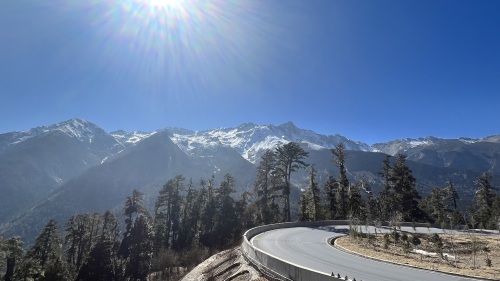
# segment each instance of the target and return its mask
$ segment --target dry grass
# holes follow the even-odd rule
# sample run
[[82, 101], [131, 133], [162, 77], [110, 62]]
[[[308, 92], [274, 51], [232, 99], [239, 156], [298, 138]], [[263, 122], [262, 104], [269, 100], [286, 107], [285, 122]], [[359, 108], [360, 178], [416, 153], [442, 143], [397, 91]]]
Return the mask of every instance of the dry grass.
[[[488, 236], [460, 234], [439, 234], [442, 241], [442, 251], [443, 255], [429, 256], [412, 252], [415, 247], [411, 242], [412, 234], [408, 235], [408, 241], [405, 249], [405, 244], [400, 237], [395, 244], [393, 235], [385, 238], [385, 243], [383, 234], [369, 236], [363, 235], [358, 238], [343, 237], [337, 240], [336, 245], [358, 254], [374, 258], [431, 270], [498, 280], [500, 276], [500, 236], [496, 235]], [[438, 252], [438, 243], [432, 241], [431, 235], [425, 234], [416, 234], [422, 243], [416, 248], [430, 252]], [[489, 267], [487, 259], [490, 261]], [[446, 257], [447, 252], [450, 256]]]

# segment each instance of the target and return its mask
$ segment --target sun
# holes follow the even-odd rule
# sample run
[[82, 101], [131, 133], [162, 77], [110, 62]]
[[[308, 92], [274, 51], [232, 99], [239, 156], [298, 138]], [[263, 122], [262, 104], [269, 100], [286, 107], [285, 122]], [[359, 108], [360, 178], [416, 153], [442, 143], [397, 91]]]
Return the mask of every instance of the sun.
[[130, 10], [138, 16], [146, 18], [146, 20], [151, 22], [158, 21], [165, 21], [167, 17], [171, 23], [174, 17], [177, 24], [182, 22], [184, 24], [188, 21], [192, 14], [196, 9], [196, 5], [193, 0], [128, 0], [133, 4]]
[[170, 9], [178, 9], [182, 7], [185, 0], [144, 0], [144, 4], [149, 6], [157, 8]]
[[[116, 83], [121, 83], [122, 77], [134, 77], [143, 83], [144, 92], [151, 93], [151, 99], [167, 94], [182, 96], [189, 93], [203, 97], [206, 90], [211, 89], [218, 93], [229, 87], [238, 87], [239, 83], [248, 81], [249, 76], [256, 79], [262, 76], [259, 72], [265, 64], [268, 53], [263, 47], [268, 45], [266, 39], [275, 37], [270, 34], [277, 28], [267, 24], [268, 15], [260, 13], [261, 9], [259, 2], [228, 0], [91, 0], [92, 4], [90, 8], [89, 21], [100, 39], [96, 43], [96, 52], [103, 55], [102, 66], [105, 70], [110, 65], [120, 65], [120, 71], [115, 74], [117, 78]], [[68, 1], [75, 4], [81, 1]]]

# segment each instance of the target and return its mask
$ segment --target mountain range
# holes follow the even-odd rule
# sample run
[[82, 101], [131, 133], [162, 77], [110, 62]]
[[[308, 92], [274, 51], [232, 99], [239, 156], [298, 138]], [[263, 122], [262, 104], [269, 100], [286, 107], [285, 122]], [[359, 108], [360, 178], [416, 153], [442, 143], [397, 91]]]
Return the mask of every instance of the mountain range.
[[[404, 152], [408, 157], [408, 163], [416, 178], [419, 192], [424, 195], [435, 186], [444, 186], [449, 179], [456, 185], [463, 199], [463, 205], [469, 204], [475, 190], [474, 180], [483, 172], [493, 173], [495, 182], [500, 174], [500, 135], [476, 139], [465, 138], [455, 139], [444, 139], [433, 137], [397, 140], [370, 145], [339, 135], [322, 135], [309, 130], [298, 128], [290, 122], [279, 125], [261, 125], [246, 123], [234, 128], [220, 128], [203, 131], [195, 131], [179, 128], [167, 128], [151, 132], [129, 132], [123, 131], [107, 132], [93, 123], [78, 118], [55, 124], [25, 131], [0, 134], [0, 219], [0, 234], [21, 236], [30, 242], [51, 217], [63, 223], [72, 215], [85, 212], [102, 212], [109, 209], [120, 214], [123, 201], [135, 189], [140, 189], [151, 207], [158, 192], [165, 181], [181, 173], [197, 187], [199, 179], [221, 179], [224, 174], [231, 173], [237, 180], [238, 194], [251, 189], [260, 157], [266, 150], [291, 141], [299, 142], [310, 154], [306, 162], [315, 165], [320, 183], [325, 181], [328, 176], [337, 174], [337, 169], [332, 163], [330, 149], [339, 143], [344, 143], [349, 151], [347, 162], [348, 173], [352, 181], [363, 179], [369, 182], [376, 192], [381, 186], [381, 179], [378, 173], [386, 154], [393, 155]], [[304, 169], [294, 175], [293, 182], [296, 194], [307, 185], [307, 175]]]

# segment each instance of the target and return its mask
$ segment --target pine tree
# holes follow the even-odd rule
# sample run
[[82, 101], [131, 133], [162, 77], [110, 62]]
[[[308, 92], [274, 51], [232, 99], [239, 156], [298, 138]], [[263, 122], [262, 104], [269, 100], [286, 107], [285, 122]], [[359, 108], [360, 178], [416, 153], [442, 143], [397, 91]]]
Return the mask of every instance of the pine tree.
[[74, 279], [69, 275], [71, 275], [69, 271], [66, 263], [61, 258], [57, 258], [57, 259], [49, 261], [46, 266], [46, 268], [44, 274], [42, 278], [39, 279], [42, 281], [71, 281]]
[[129, 241], [129, 258], [127, 261], [125, 272], [125, 277], [129, 278], [129, 280], [134, 280], [147, 281], [147, 277], [150, 271], [153, 252], [153, 234], [149, 219], [147, 215], [141, 214], [136, 219], [130, 232]]
[[446, 221], [445, 202], [446, 197], [445, 190], [437, 187], [432, 190], [428, 200], [429, 202], [429, 215], [434, 219], [436, 223], [443, 225]]
[[28, 256], [32, 258], [38, 262], [42, 271], [46, 269], [47, 264], [52, 261], [61, 260], [62, 252], [61, 246], [62, 244], [62, 239], [60, 235], [58, 226], [55, 220], [51, 219], [44, 228], [42, 232], [36, 239], [34, 244], [28, 252]]
[[244, 231], [256, 226], [256, 219], [255, 215], [257, 212], [254, 205], [250, 204], [251, 192], [243, 192], [240, 198], [236, 203], [236, 212], [238, 215], [238, 219], [239, 223], [236, 236], [238, 237], [242, 235]]
[[90, 253], [87, 261], [81, 268], [78, 275], [77, 280], [80, 281], [101, 281], [114, 280], [116, 276], [115, 271], [114, 255], [115, 253], [114, 248], [114, 244], [112, 240], [105, 239], [100, 241], [95, 245]]
[[418, 200], [420, 197], [416, 188], [416, 179], [413, 177], [412, 172], [406, 164], [406, 156], [402, 154], [398, 154], [394, 165], [391, 171], [390, 181], [392, 189], [394, 192], [394, 207], [397, 213], [402, 213], [404, 221], [417, 221], [422, 219], [422, 213], [418, 206]]
[[16, 265], [17, 269], [14, 275], [14, 276], [13, 280], [24, 280], [22, 281], [29, 280], [42, 280], [44, 272], [41, 268], [39, 261], [35, 258], [31, 257], [28, 253], [21, 261], [18, 265]]
[[323, 218], [322, 214], [321, 205], [320, 191], [317, 185], [316, 180], [316, 172], [314, 168], [314, 165], [311, 165], [309, 172], [309, 185], [308, 190], [311, 198], [310, 198], [309, 202], [310, 216], [309, 216], [313, 221], [322, 220]]
[[202, 233], [203, 229], [203, 221], [202, 221], [205, 208], [207, 203], [208, 193], [205, 180], [201, 179], [200, 182], [200, 188], [197, 194], [191, 216], [196, 220], [194, 227], [195, 231], [195, 235], [193, 239], [193, 243], [200, 247], [200, 237]]
[[170, 248], [175, 249], [179, 248], [178, 242], [181, 220], [182, 195], [179, 193], [185, 189], [184, 183], [185, 179], [182, 175], [178, 175], [173, 179], [169, 179], [160, 191], [155, 204], [155, 217], [154, 221], [155, 237], [155, 247], [156, 251]]
[[184, 183], [185, 179], [183, 175], [179, 175], [174, 178], [174, 194], [171, 206], [172, 207], [171, 214], [171, 224], [172, 226], [171, 231], [172, 247], [174, 250], [178, 250], [180, 248], [178, 243], [179, 241], [179, 236], [181, 220], [181, 213], [182, 201], [183, 199], [180, 192], [185, 190], [185, 185]]
[[460, 197], [456, 189], [452, 183], [453, 182], [449, 181], [447, 186], [444, 191], [445, 191], [445, 199], [451, 201], [453, 209], [456, 210], [457, 210], [457, 202], [460, 198]]
[[384, 221], [389, 219], [395, 211], [394, 204], [395, 204], [394, 199], [394, 195], [392, 191], [391, 182], [391, 176], [392, 170], [390, 160], [390, 156], [386, 155], [385, 159], [383, 160], [383, 164], [382, 169], [379, 173], [384, 180], [382, 188], [377, 198], [378, 214], [379, 219]]
[[360, 219], [364, 219], [364, 215], [363, 211], [365, 207], [364, 202], [361, 195], [360, 189], [361, 183], [356, 183], [358, 184], [352, 185], [350, 186], [348, 192], [348, 200], [350, 209], [349, 210], [349, 217], [352, 218]]
[[179, 249], [185, 249], [191, 246], [199, 229], [198, 224], [199, 223], [201, 207], [197, 200], [198, 200], [199, 196], [199, 191], [194, 189], [192, 182], [191, 180], [187, 186], [187, 194], [184, 201], [183, 201], [181, 221], [181, 226], [179, 231], [178, 246]]
[[216, 223], [217, 201], [216, 203], [217, 195], [217, 191], [214, 185], [215, 181], [214, 176], [207, 182], [206, 194], [203, 206], [201, 224], [200, 243], [205, 246], [209, 247], [211, 250], [214, 246], [216, 241], [216, 237], [214, 235]]
[[348, 154], [343, 143], [338, 143], [331, 151], [333, 155], [333, 162], [339, 169], [338, 185], [336, 195], [337, 217], [339, 219], [346, 219], [348, 215], [348, 196], [347, 192], [350, 184], [347, 176], [347, 172], [345, 164], [346, 159], [348, 156]]
[[100, 237], [100, 241], [110, 241], [115, 242], [118, 240], [119, 232], [119, 227], [118, 220], [114, 214], [110, 211], [109, 210], [104, 213], [102, 221], [101, 233]]
[[448, 214], [450, 220], [451, 225], [464, 224], [464, 218], [462, 214], [458, 208], [458, 200], [460, 200], [460, 197], [455, 187], [452, 183], [453, 182], [449, 181], [447, 186], [444, 188], [445, 196], [446, 211], [450, 214]]
[[490, 220], [491, 222], [491, 228], [494, 229], [498, 230], [500, 233], [500, 196], [498, 195], [496, 195], [493, 201], [492, 208], [492, 219]]
[[67, 262], [72, 266], [74, 271], [78, 272], [80, 268], [86, 260], [92, 248], [97, 241], [99, 235], [101, 218], [99, 214], [95, 213], [93, 214], [81, 214], [72, 216], [66, 224], [65, 229], [66, 230], [65, 243], [67, 247]]
[[479, 227], [486, 228], [495, 228], [496, 224], [492, 219], [493, 219], [492, 213], [495, 194], [492, 192], [494, 188], [491, 183], [492, 175], [488, 173], [483, 173], [475, 182], [481, 187], [476, 192], [476, 198], [475, 202], [477, 209], [474, 213], [474, 218]]
[[21, 264], [24, 253], [23, 246], [23, 242], [20, 237], [16, 236], [6, 240], [2, 243], [0, 236], [0, 253], [3, 252], [6, 259], [6, 270], [4, 278], [5, 281], [13, 281], [16, 273], [19, 269], [19, 264]]
[[125, 202], [124, 211], [126, 218], [125, 223], [126, 221], [126, 232], [130, 232], [131, 229], [133, 224], [134, 218], [134, 216], [137, 216], [141, 214], [145, 214], [147, 212], [145, 207], [144, 206], [143, 198], [143, 194], [135, 188], [132, 193], [132, 196], [128, 196]]
[[214, 235], [216, 239], [215, 244], [218, 248], [223, 248], [229, 245], [237, 235], [238, 225], [238, 215], [236, 211], [235, 201], [231, 196], [235, 191], [235, 180], [233, 176], [227, 173], [220, 184], [216, 201], [216, 205]]
[[373, 195], [373, 191], [370, 185], [367, 180], [363, 177], [359, 183], [362, 190], [364, 190], [366, 194], [366, 199], [367, 197], [366, 203], [364, 203], [364, 207], [362, 211], [364, 214], [366, 224], [375, 223], [381, 217], [379, 217], [377, 212], [378, 208], [378, 203], [376, 199], [375, 199]]
[[[118, 252], [120, 244], [119, 237], [120, 233], [119, 228], [119, 223], [117, 218], [114, 214], [109, 211], [106, 211], [103, 216], [103, 223], [102, 223], [100, 239], [94, 248], [98, 247], [101, 243], [103, 250], [96, 249], [96, 254], [95, 252], [93, 258], [97, 263], [100, 260], [104, 260], [104, 262], [100, 263], [101, 268], [104, 268], [103, 272], [106, 272], [109, 265], [109, 259], [111, 259], [111, 265], [113, 276], [118, 277], [121, 272], [120, 264], [118, 258]], [[91, 256], [92, 258], [92, 251]]]
[[257, 197], [256, 203], [258, 212], [257, 217], [257, 224], [268, 224], [273, 222], [273, 215], [271, 211], [270, 203], [273, 189], [272, 191], [274, 180], [273, 173], [275, 172], [276, 164], [276, 157], [275, 153], [271, 150], [267, 150], [263, 155], [261, 159], [257, 168], [257, 175], [254, 184], [254, 191]]
[[284, 216], [285, 221], [291, 221], [290, 204], [291, 180], [291, 174], [299, 169], [307, 166], [308, 165], [304, 162], [304, 158], [308, 157], [309, 153], [300, 147], [299, 143], [295, 142], [289, 142], [289, 143], [279, 146], [275, 150], [277, 162], [276, 170], [282, 178], [284, 183], [283, 186], [284, 210]]
[[328, 211], [328, 215], [327, 218], [330, 219], [335, 219], [336, 215], [336, 195], [338, 184], [334, 177], [333, 176], [329, 176], [324, 186], [324, 188], [326, 196], [326, 203], [327, 203], [325, 207]]
[[309, 221], [308, 202], [307, 190], [306, 192], [305, 190], [301, 192], [301, 195], [299, 204], [300, 208], [298, 217], [299, 221]]
[[125, 220], [126, 228], [118, 251], [118, 255], [125, 261], [129, 258], [130, 254], [130, 242], [131, 231], [136, 217], [143, 215], [148, 216], [147, 211], [143, 204], [143, 195], [139, 190], [133, 189], [132, 196], [128, 196], [125, 202], [123, 211], [126, 218]]

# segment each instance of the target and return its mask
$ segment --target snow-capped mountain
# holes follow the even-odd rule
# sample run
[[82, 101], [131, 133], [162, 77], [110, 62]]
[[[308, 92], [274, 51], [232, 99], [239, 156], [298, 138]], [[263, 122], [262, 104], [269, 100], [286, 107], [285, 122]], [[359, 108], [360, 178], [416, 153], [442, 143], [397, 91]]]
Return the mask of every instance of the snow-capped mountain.
[[45, 136], [49, 134], [58, 133], [77, 140], [81, 142], [95, 147], [100, 145], [102, 149], [107, 149], [112, 150], [121, 144], [117, 140], [98, 126], [90, 122], [80, 119], [71, 119], [66, 121], [51, 125], [36, 127], [26, 131], [5, 133], [0, 135], [0, 152], [10, 149], [31, 139]]
[[395, 155], [399, 153], [407, 155], [409, 160], [440, 167], [450, 167], [465, 170], [471, 170], [495, 173], [500, 173], [500, 165], [496, 164], [500, 162], [500, 135], [476, 139], [469, 138], [449, 139], [445, 139], [433, 137], [420, 138], [416, 139], [409, 139], [396, 140], [385, 143], [380, 143], [372, 145], [373, 151], [382, 152], [391, 155]]
[[[116, 208], [133, 189], [140, 189], [153, 199], [159, 189], [169, 178], [181, 174], [196, 181], [202, 178], [221, 177], [227, 172], [235, 176], [239, 191], [251, 190], [256, 173], [256, 166], [261, 156], [266, 150], [291, 141], [299, 142], [310, 153], [306, 163], [316, 165], [319, 181], [337, 173], [329, 149], [342, 142], [350, 152], [346, 162], [349, 177], [355, 180], [359, 177], [371, 180], [374, 190], [380, 185], [379, 173], [384, 153], [392, 155], [403, 153], [407, 155], [420, 189], [424, 192], [435, 186], [442, 186], [449, 180], [464, 188], [463, 192], [471, 194], [474, 179], [483, 172], [487, 171], [500, 176], [500, 135], [476, 139], [443, 139], [432, 137], [397, 140], [372, 146], [338, 135], [322, 135], [306, 129], [298, 128], [290, 122], [279, 125], [261, 125], [246, 123], [234, 128], [220, 128], [198, 132], [179, 128], [167, 128], [151, 132], [135, 132], [117, 131], [109, 133], [92, 123], [81, 119], [73, 119], [56, 124], [39, 127], [25, 131], [0, 134], [0, 221], [0, 232], [28, 235], [39, 232], [42, 221], [47, 218], [56, 216], [62, 221], [75, 212], [92, 212]], [[293, 181], [297, 187], [307, 184], [307, 171], [301, 170], [295, 174]]]
[[[169, 128], [163, 129], [169, 132], [173, 141], [187, 154], [191, 156], [196, 156], [204, 151], [222, 147], [233, 149], [244, 158], [252, 163], [256, 163], [267, 149], [272, 149], [281, 144], [293, 141], [301, 142], [310, 149], [315, 150], [334, 147], [338, 143], [344, 143], [349, 150], [366, 151], [372, 151], [371, 147], [364, 143], [352, 140], [340, 135], [322, 135], [309, 130], [298, 128], [291, 121], [278, 126], [272, 125], [259, 125], [251, 123], [246, 123], [234, 128], [219, 128], [198, 132], [180, 128]], [[150, 132], [142, 132], [138, 131], [128, 132], [121, 130], [108, 133], [93, 123], [79, 119], [72, 119], [52, 125], [43, 126], [20, 132], [14, 132], [0, 135], [0, 152], [10, 147], [14, 146], [32, 138], [55, 132], [59, 132], [71, 138], [75, 138], [84, 144], [90, 145], [98, 141], [103, 146], [100, 148], [111, 151], [105, 158], [128, 147], [132, 146], [162, 130]]]
[[395, 140], [383, 143], [377, 143], [372, 145], [373, 152], [380, 152], [385, 153], [391, 155], [395, 155], [399, 153], [405, 153], [411, 149], [421, 147], [443, 144], [452, 142], [468, 144], [473, 143], [480, 141], [479, 139], [462, 138], [456, 139], [445, 139], [430, 136], [423, 138], [417, 138], [415, 139], [411, 138], [407, 138], [399, 140]]
[[13, 132], [12, 137], [9, 144], [13, 145], [31, 138], [39, 136], [46, 133], [58, 130], [70, 136], [78, 138], [81, 141], [87, 142], [91, 142], [97, 132], [98, 133], [104, 132], [103, 130], [94, 124], [84, 120], [78, 119], [72, 119], [63, 122], [47, 126], [42, 126], [19, 132]]
[[[178, 151], [186, 156], [186, 160], [176, 163], [166, 161], [172, 171], [164, 171], [161, 176], [138, 173], [138, 168], [133, 164], [127, 166], [128, 172], [135, 180], [145, 182], [149, 180], [161, 178], [170, 173], [180, 173], [196, 177], [231, 172], [237, 174], [243, 186], [251, 185], [253, 170], [252, 166], [257, 162], [266, 149], [272, 149], [278, 145], [292, 141], [299, 141], [310, 150], [329, 148], [342, 141], [351, 150], [371, 150], [368, 145], [350, 140], [340, 135], [328, 136], [317, 134], [309, 130], [300, 129], [290, 122], [277, 126], [246, 123], [234, 128], [221, 128], [199, 132], [178, 128], [168, 128], [152, 132], [135, 132], [117, 131], [109, 133], [93, 123], [80, 119], [72, 119], [60, 123], [38, 127], [25, 131], [0, 134], [0, 194], [11, 194], [0, 198], [0, 224], [14, 217], [22, 211], [66, 185], [77, 177], [93, 169], [101, 170], [100, 166], [116, 165], [117, 161], [136, 154], [141, 167], [147, 167], [152, 171], [154, 167], [149, 167], [155, 153], [149, 146], [157, 140], [167, 138], [173, 141], [171, 145], [177, 147]], [[100, 187], [108, 189], [109, 182], [115, 182], [116, 173], [110, 173], [108, 182]], [[175, 159], [184, 159], [177, 155]], [[194, 175], [191, 171], [198, 171]]]
[[156, 133], [158, 133], [156, 131], [149, 133], [142, 132], [138, 131], [128, 132], [122, 130], [118, 130], [110, 133], [119, 143], [125, 147], [132, 145], [134, 145], [142, 140], [151, 136]]
[[431, 147], [435, 146], [446, 147], [450, 148], [454, 146], [469, 145], [479, 143], [500, 143], [500, 135], [495, 135], [482, 138], [469, 138], [463, 137], [456, 139], [447, 139], [430, 136], [423, 138], [408, 138], [381, 143], [378, 143], [371, 145], [372, 151], [385, 153], [391, 155], [395, 155], [399, 153], [406, 153], [412, 149]]
[[340, 135], [322, 135], [309, 130], [297, 128], [291, 121], [278, 126], [272, 125], [259, 125], [251, 123], [245, 123], [235, 128], [221, 128], [199, 132], [176, 132], [172, 134], [172, 140], [184, 151], [189, 155], [197, 155], [202, 149], [213, 149], [219, 146], [229, 147], [235, 150], [247, 160], [254, 164], [259, 161], [261, 155], [268, 149], [272, 149], [279, 145], [293, 141], [304, 143], [310, 149], [315, 150], [328, 148], [332, 148], [339, 143], [344, 143], [349, 150], [366, 151], [371, 151], [371, 147], [365, 143], [354, 141]]
[[41, 199], [83, 171], [100, 163], [102, 159], [114, 153], [122, 147], [116, 139], [94, 124], [80, 119], [73, 119], [53, 125], [39, 127], [25, 131], [0, 134], [0, 195], [0, 223]]

